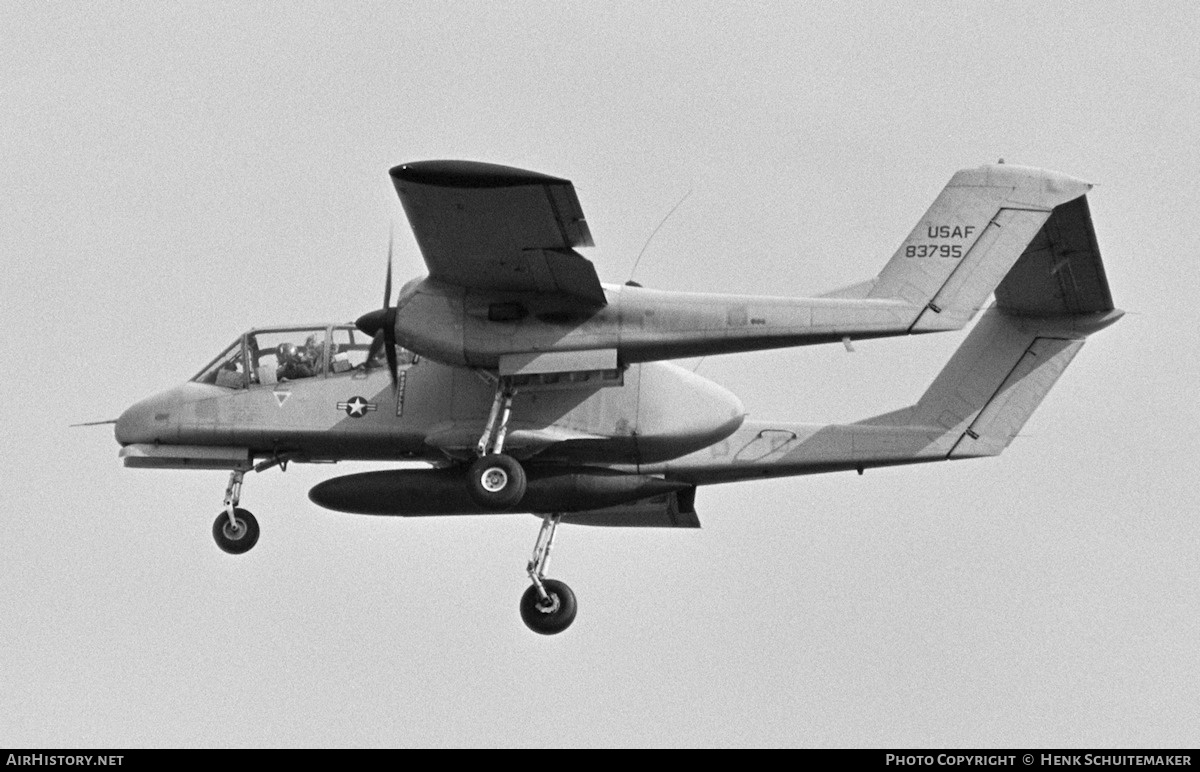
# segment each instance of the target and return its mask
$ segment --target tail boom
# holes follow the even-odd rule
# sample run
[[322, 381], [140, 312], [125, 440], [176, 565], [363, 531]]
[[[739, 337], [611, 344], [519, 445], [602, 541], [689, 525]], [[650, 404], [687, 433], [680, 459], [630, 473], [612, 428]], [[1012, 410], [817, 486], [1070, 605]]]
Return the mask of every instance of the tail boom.
[[967, 325], [1015, 266], [1031, 251], [1031, 242], [1046, 243], [1049, 222], [1064, 221], [1070, 231], [1090, 223], [1083, 197], [1092, 185], [1065, 175], [1030, 167], [996, 164], [957, 172], [875, 279], [815, 298], [798, 298], [664, 292], [634, 287], [607, 287], [621, 318], [619, 350], [623, 361], [646, 361], [654, 359], [740, 352], [833, 342], [847, 338], [862, 339], [961, 329]]
[[725, 441], [674, 461], [640, 468], [642, 472], [700, 484], [797, 475], [998, 455], [1010, 444], [1084, 344], [1087, 335], [1115, 322], [1122, 314], [1118, 309], [1075, 316], [1019, 317], [991, 307], [916, 405], [849, 424], [821, 425], [749, 421]]

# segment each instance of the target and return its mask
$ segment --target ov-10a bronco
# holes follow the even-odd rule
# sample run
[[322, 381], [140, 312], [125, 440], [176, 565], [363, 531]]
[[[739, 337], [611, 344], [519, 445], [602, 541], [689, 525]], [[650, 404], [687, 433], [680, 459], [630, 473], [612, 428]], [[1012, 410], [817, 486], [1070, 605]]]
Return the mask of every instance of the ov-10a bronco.
[[[875, 278], [813, 298], [684, 293], [600, 282], [593, 264], [575, 250], [594, 244], [573, 186], [566, 180], [515, 168], [466, 161], [425, 161], [396, 166], [390, 173], [429, 273], [404, 285], [393, 302], [390, 246], [383, 305], [352, 323], [254, 329], [240, 336], [192, 380], [133, 405], [115, 423], [126, 467], [231, 470], [230, 479], [212, 534], [226, 553], [246, 553], [259, 538], [259, 524], [239, 503], [244, 473], [289, 463], [359, 460], [427, 463], [428, 468], [396, 468], [337, 477], [316, 485], [308, 495], [321, 507], [352, 513], [411, 516], [528, 512], [543, 516], [520, 606], [526, 625], [543, 635], [564, 631], [577, 613], [573, 591], [544, 573], [559, 523], [696, 528], [695, 489], [708, 484], [996, 455], [1004, 450], [1090, 335], [1117, 320], [1085, 196], [1091, 186], [1070, 176], [1000, 163], [957, 172]], [[995, 300], [916, 404], [846, 424], [822, 425], [748, 419], [740, 399], [719, 385], [663, 360], [962, 329], [994, 293]]]

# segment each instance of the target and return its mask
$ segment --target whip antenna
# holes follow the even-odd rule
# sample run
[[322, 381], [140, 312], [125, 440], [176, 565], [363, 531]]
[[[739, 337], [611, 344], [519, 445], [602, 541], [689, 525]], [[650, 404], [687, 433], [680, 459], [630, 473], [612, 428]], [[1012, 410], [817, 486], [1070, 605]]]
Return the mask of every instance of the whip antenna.
[[677, 203], [670, 210], [651, 233], [639, 253], [631, 270], [627, 284], [634, 283], [633, 278], [641, 259], [653, 238], [671, 216], [690, 195], [693, 189], [689, 189]]

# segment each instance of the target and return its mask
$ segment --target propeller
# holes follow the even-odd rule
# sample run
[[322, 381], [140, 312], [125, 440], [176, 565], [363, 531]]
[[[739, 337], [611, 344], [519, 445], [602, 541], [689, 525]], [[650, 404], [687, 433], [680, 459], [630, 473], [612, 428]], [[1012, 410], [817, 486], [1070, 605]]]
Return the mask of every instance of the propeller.
[[373, 336], [367, 359], [368, 367], [378, 355], [380, 348], [384, 348], [393, 387], [398, 386], [398, 364], [395, 348], [397, 344], [395, 336], [395, 328], [397, 309], [391, 306], [393, 249], [393, 235], [389, 233], [388, 256], [383, 307], [363, 315], [356, 320], [356, 328], [365, 334]]

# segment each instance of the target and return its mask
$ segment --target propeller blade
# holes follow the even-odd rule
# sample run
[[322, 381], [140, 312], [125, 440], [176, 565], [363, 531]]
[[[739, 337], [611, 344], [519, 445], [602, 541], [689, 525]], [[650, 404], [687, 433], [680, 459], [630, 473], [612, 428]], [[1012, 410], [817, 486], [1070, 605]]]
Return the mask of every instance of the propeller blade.
[[391, 307], [394, 235], [390, 231], [389, 238], [387, 270], [385, 280], [385, 291], [383, 307], [360, 316], [355, 323], [358, 330], [373, 337], [367, 356], [367, 367], [371, 367], [382, 347], [385, 352], [393, 388], [398, 388], [398, 363], [395, 349], [396, 343], [395, 333], [396, 313], [397, 309]]
[[385, 284], [385, 293], [383, 306], [384, 310], [390, 307], [392, 290], [393, 239], [393, 230], [390, 229], [389, 236], [388, 257]]
[[398, 368], [395, 333], [396, 309], [391, 307], [393, 263], [394, 224], [389, 227], [388, 262], [385, 283], [385, 310], [383, 336], [386, 344], [385, 349], [391, 382], [394, 389], [398, 388]]
[[393, 388], [398, 388], [398, 364], [396, 352], [396, 347], [394, 331], [394, 315], [391, 323], [384, 331], [384, 337], [386, 341], [385, 351], [390, 375]]
[[368, 352], [366, 361], [369, 367], [379, 354], [384, 342], [383, 330], [379, 329], [374, 335]]

